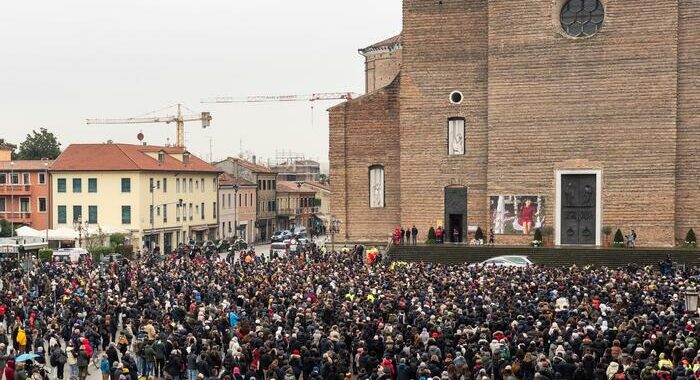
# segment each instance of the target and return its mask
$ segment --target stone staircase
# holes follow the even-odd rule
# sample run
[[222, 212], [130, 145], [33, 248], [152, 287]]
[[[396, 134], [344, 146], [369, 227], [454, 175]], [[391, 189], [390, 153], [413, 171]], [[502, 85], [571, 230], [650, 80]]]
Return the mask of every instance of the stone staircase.
[[534, 263], [547, 266], [569, 266], [574, 265], [581, 266], [592, 265], [612, 267], [621, 267], [633, 263], [641, 266], [656, 265], [670, 254], [674, 263], [684, 265], [688, 267], [700, 265], [700, 251], [692, 250], [653, 248], [638, 248], [630, 249], [587, 247], [542, 247], [538, 248], [521, 246], [498, 246], [492, 247], [444, 244], [446, 245], [419, 245], [415, 246], [401, 245], [391, 247], [388, 254], [389, 259], [393, 261], [405, 261], [412, 262], [421, 261], [453, 265], [467, 263], [477, 263], [492, 257], [503, 255], [521, 255], [528, 256]]

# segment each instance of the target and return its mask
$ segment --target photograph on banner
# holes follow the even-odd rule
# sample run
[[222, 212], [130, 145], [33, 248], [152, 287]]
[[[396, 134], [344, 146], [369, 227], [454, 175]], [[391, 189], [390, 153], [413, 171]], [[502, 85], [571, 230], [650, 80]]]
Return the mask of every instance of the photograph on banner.
[[545, 223], [544, 207], [545, 203], [545, 197], [540, 195], [498, 195], [489, 197], [490, 204], [491, 226], [495, 234], [523, 234], [528, 235], [533, 234], [535, 229], [543, 227]]

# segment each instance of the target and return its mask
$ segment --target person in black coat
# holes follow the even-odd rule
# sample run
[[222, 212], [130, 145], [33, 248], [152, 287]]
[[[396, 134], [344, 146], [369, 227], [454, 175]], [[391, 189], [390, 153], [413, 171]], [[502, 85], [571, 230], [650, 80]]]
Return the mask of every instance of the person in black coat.
[[205, 379], [210, 377], [211, 375], [212, 377], [211, 367], [210, 367], [205, 354], [204, 352], [200, 354], [200, 355], [196, 361], [196, 367], [199, 374], [203, 375]]
[[111, 343], [107, 349], [106, 352], [109, 362], [112, 363], [119, 362], [119, 354], [114, 343]]
[[180, 377], [181, 371], [183, 363], [180, 353], [176, 350], [172, 350], [165, 365], [165, 373], [169, 375], [175, 379]]

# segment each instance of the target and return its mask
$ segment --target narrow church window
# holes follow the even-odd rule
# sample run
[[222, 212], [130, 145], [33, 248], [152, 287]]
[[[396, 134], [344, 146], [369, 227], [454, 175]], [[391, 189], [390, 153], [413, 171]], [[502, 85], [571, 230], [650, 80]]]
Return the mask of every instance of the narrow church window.
[[369, 194], [370, 208], [382, 208], [385, 206], [384, 199], [384, 188], [385, 184], [384, 177], [384, 167], [380, 165], [374, 165], [369, 167]]
[[464, 155], [465, 151], [465, 120], [462, 118], [450, 118], [448, 121], [448, 155]]
[[561, 26], [566, 33], [573, 37], [589, 37], [596, 33], [602, 25], [604, 16], [604, 8], [600, 0], [567, 0], [564, 4], [561, 10], [560, 17]]

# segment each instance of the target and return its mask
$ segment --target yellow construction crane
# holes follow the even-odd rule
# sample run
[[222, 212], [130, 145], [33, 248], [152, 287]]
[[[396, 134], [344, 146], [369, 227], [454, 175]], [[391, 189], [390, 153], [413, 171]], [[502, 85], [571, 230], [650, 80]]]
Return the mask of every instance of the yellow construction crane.
[[151, 114], [156, 113], [167, 109], [177, 107], [177, 112], [175, 115], [155, 116], [146, 117], [145, 115], [139, 117], [116, 119], [87, 119], [86, 122], [88, 125], [93, 124], [132, 124], [155, 123], [164, 123], [168, 124], [173, 122], [176, 123], [176, 146], [180, 147], [184, 147], [184, 123], [192, 121], [201, 121], [203, 129], [210, 126], [210, 122], [212, 118], [209, 112], [194, 113], [187, 115], [182, 114], [183, 105], [178, 104], [148, 113]]

